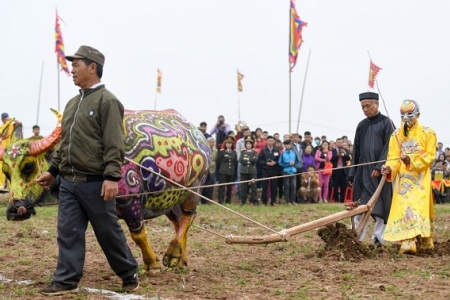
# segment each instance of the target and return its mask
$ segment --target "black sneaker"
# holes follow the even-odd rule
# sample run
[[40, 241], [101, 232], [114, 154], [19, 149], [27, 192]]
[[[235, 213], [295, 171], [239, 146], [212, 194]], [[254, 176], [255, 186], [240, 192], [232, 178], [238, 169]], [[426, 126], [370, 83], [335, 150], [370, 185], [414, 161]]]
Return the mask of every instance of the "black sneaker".
[[137, 274], [135, 274], [131, 276], [123, 279], [122, 290], [122, 291], [126, 292], [130, 292], [136, 290], [139, 286], [139, 282]]
[[58, 286], [54, 284], [52, 284], [42, 289], [41, 288], [40, 292], [45, 295], [51, 296], [56, 295], [63, 295], [69, 293], [77, 293], [78, 291], [78, 287], [74, 286], [76, 287], [68, 286], [70, 287], [64, 287]]
[[374, 236], [373, 241], [374, 248], [379, 248], [383, 247], [383, 246], [379, 240], [377, 240], [379, 239], [375, 237]]

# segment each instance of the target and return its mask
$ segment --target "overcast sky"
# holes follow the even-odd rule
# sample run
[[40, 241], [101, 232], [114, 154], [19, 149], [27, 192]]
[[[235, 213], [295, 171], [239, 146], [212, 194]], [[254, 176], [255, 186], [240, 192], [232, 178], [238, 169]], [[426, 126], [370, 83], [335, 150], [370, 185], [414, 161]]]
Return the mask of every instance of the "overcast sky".
[[[31, 126], [36, 123], [41, 67], [44, 62], [39, 123], [44, 134], [49, 133], [56, 122], [49, 109], [57, 107], [57, 72], [54, 39], [55, 7], [59, 12], [66, 54], [74, 54], [80, 45], [90, 45], [105, 53], [106, 60], [102, 82], [117, 96], [127, 109], [153, 109], [156, 95], [156, 68], [163, 72], [162, 93], [157, 95], [157, 109], [174, 108], [195, 124], [206, 121], [210, 128], [221, 113], [232, 126], [238, 121], [238, 100], [236, 68], [244, 74], [243, 92], [239, 93], [241, 117], [253, 129], [260, 127], [271, 132], [288, 133], [289, 95], [288, 51], [289, 0], [267, 0], [111, 1], [0, 1], [0, 55], [2, 63], [0, 70], [0, 112], [7, 112], [24, 123], [26, 137], [31, 133]], [[304, 40], [292, 78], [292, 116], [291, 131], [296, 131], [302, 89], [309, 49], [311, 54], [301, 114], [299, 132], [311, 131], [314, 137], [325, 134], [330, 140], [346, 134], [352, 141], [357, 123], [364, 118], [357, 95], [368, 90], [369, 50], [373, 61], [382, 68], [378, 77], [378, 83], [389, 113], [397, 126], [399, 122], [399, 104], [404, 99], [416, 99], [421, 107], [421, 123], [436, 129], [439, 141], [450, 147], [449, 121], [450, 19], [450, 1], [386, 0], [312, 0], [304, 1], [296, 0], [299, 16], [309, 24], [303, 31]], [[78, 91], [71, 78], [60, 73], [61, 109]], [[385, 113], [380, 101], [380, 110]]]

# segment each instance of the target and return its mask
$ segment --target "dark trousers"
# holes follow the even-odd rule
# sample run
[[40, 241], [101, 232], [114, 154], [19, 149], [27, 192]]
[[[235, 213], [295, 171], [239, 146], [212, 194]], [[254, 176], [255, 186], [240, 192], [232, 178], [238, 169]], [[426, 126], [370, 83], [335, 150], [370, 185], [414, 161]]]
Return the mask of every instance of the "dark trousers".
[[[219, 186], [218, 189], [219, 203], [222, 204], [224, 203], [224, 199], [225, 199], [225, 203], [230, 204], [231, 202], [231, 198], [232, 186], [234, 185], [228, 185], [224, 186]], [[231, 183], [235, 181], [235, 175], [231, 175], [219, 174], [218, 176], [218, 180], [220, 184], [225, 183]], [[225, 189], [226, 191], [226, 197], [225, 194]]]
[[[261, 200], [264, 205], [267, 205], [268, 199], [267, 192], [269, 184], [270, 186], [270, 193], [271, 203], [272, 205], [276, 203], [277, 187], [277, 179], [272, 179], [270, 180], [263, 180], [262, 183], [262, 193]], [[262, 176], [262, 178], [266, 178], [276, 176], [276, 172], [274, 175], [268, 174], [263, 171]]]
[[76, 287], [82, 277], [85, 258], [85, 234], [89, 221], [92, 226], [98, 242], [107, 259], [110, 266], [117, 275], [123, 279], [137, 273], [137, 263], [127, 243], [126, 238], [115, 213], [116, 205], [116, 200], [104, 201], [101, 195], [102, 181], [92, 182], [74, 183], [61, 179], [59, 197], [58, 220], [57, 228], [58, 232], [57, 240], [59, 252], [56, 271], [53, 276], [53, 283], [59, 286]]
[[[257, 179], [261, 179], [262, 177], [262, 167], [259, 163], [256, 165], [257, 169]], [[257, 188], [261, 188], [262, 186], [262, 182], [264, 181], [259, 181], [255, 184], [257, 184]]]
[[[241, 189], [241, 196], [242, 194], [241, 200], [242, 204], [246, 204], [247, 196], [248, 198], [248, 194], [249, 188], [251, 191], [250, 198], [250, 202], [254, 204], [258, 204], [257, 195], [257, 187], [255, 182], [251, 183], [251, 182], [240, 183]], [[257, 174], [245, 174], [241, 173], [240, 175], [240, 179], [241, 181], [245, 181], [253, 179], [256, 179]]]
[[442, 193], [440, 191], [433, 187], [432, 190], [433, 193], [435, 198], [435, 203], [440, 204], [447, 202], [448, 202], [448, 195], [447, 195], [444, 197]]
[[[295, 177], [296, 179], [296, 187], [300, 188], [301, 186], [301, 175], [303, 170], [301, 169], [297, 169], [297, 172]], [[296, 199], [295, 200], [296, 202], [301, 203], [302, 199], [299, 197]]]
[[[292, 176], [290, 177], [285, 177], [283, 178], [284, 184], [284, 190], [285, 198], [287, 203], [294, 203], [296, 198], [296, 177], [298, 176]], [[287, 174], [282, 174], [285, 175]]]
[[[335, 169], [337, 170], [333, 170], [332, 177], [334, 193], [334, 196], [335, 202], [343, 203], [347, 186], [347, 177], [345, 173], [345, 170], [341, 169]], [[338, 188], [340, 188], [340, 193], [338, 193]]]
[[[211, 199], [213, 194], [213, 191], [214, 187], [210, 187], [206, 188], [203, 188], [201, 195], [207, 198], [210, 199]], [[210, 185], [214, 184], [214, 178], [215, 174], [213, 173], [208, 172], [204, 185]], [[202, 198], [201, 199], [201, 203], [204, 204], [208, 204], [210, 203], [206, 200]]]
[[283, 197], [283, 192], [284, 178], [278, 178], [277, 180], [278, 194], [278, 198], [281, 200]]

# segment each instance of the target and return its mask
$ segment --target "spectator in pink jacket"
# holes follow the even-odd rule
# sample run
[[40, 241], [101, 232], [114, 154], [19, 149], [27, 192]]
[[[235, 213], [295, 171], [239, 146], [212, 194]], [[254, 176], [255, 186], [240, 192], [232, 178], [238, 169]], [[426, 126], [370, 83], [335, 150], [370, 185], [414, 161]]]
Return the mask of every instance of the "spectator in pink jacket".
[[320, 146], [320, 148], [316, 151], [315, 156], [315, 165], [319, 175], [319, 186], [321, 189], [321, 195], [319, 195], [319, 203], [328, 203], [328, 198], [329, 183], [331, 175], [332, 174], [324, 175], [323, 172], [325, 166], [325, 162], [330, 162], [332, 155], [332, 151], [329, 150], [329, 143], [325, 140]]

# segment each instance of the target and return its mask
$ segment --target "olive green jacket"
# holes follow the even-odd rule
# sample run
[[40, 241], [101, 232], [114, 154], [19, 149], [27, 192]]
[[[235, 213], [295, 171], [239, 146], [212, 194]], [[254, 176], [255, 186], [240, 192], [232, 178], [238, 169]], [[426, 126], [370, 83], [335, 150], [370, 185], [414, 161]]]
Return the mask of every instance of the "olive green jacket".
[[123, 133], [122, 121], [124, 113], [123, 104], [102, 84], [97, 84], [92, 89], [80, 90], [80, 94], [71, 99], [67, 104], [63, 113], [61, 141], [52, 161], [49, 171], [55, 178], [58, 173], [65, 179], [73, 182], [94, 181], [99, 181], [104, 179], [118, 181], [121, 177], [121, 168], [124, 156]]

